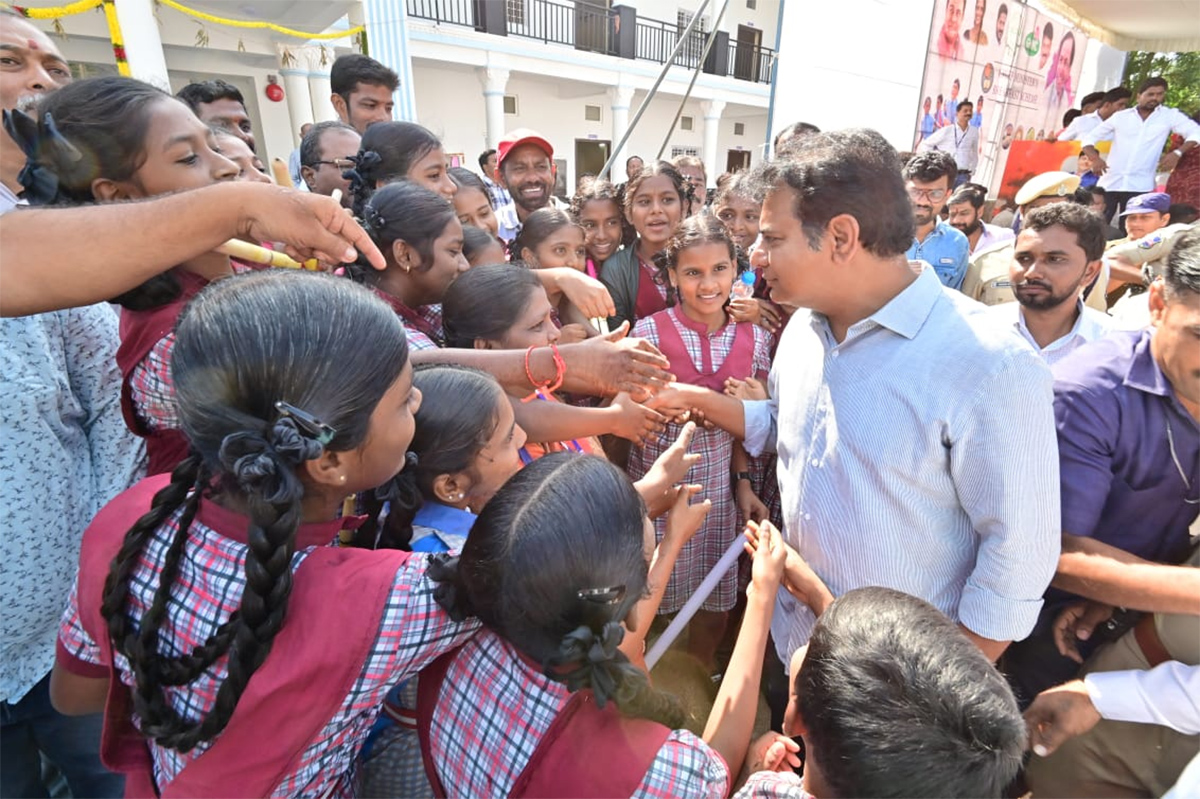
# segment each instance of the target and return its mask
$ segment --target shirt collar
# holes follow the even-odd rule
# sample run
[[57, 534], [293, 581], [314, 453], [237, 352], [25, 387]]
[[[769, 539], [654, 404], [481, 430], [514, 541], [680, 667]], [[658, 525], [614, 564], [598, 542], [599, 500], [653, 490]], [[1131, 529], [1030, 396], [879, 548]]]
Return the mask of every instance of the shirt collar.
[[[206, 496], [201, 501], [195, 517], [197, 521], [221, 535], [243, 544], [248, 544], [249, 517], [223, 507]], [[330, 545], [337, 537], [341, 530], [355, 530], [365, 522], [367, 516], [347, 516], [326, 521], [301, 524], [295, 533], [295, 550], [301, 550], [309, 547]]]
[[465, 537], [469, 532], [477, 517], [474, 513], [449, 506], [439, 502], [425, 500], [413, 520], [414, 525], [430, 528], [441, 532]]
[[1153, 356], [1150, 344], [1153, 337], [1153, 331], [1149, 329], [1143, 331], [1134, 348], [1134, 353], [1124, 380], [1124, 384], [1134, 389], [1159, 396], [1172, 397], [1174, 393], [1170, 383]]
[[908, 339], [914, 339], [929, 316], [936, 302], [941, 298], [943, 286], [934, 270], [922, 262], [910, 262], [921, 264], [921, 270], [914, 281], [871, 316], [852, 326], [851, 331], [867, 323], [873, 323]]
[[[1054, 349], [1056, 344], [1072, 340], [1078, 335], [1085, 320], [1084, 305], [1082, 298], [1077, 298], [1076, 309], [1077, 316], [1074, 324], [1069, 332], [1042, 349], [1047, 350]], [[1017, 306], [1017, 326], [1031, 341], [1035, 340], [1029, 331], [1025, 321], [1024, 307], [1018, 302], [1011, 303]]]
[[707, 325], [703, 323], [695, 321], [689, 317], [676, 305], [669, 309], [673, 318], [686, 328], [694, 332], [703, 339], [713, 336], [721, 332], [731, 321], [726, 314], [726, 324], [719, 328], [710, 335]]

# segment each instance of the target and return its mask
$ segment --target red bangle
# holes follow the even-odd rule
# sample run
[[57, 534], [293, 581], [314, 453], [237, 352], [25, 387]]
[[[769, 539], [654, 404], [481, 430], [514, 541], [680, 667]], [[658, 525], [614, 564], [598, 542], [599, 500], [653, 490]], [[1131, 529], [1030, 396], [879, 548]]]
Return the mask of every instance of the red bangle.
[[530, 358], [535, 348], [531, 346], [526, 352], [525, 361], [526, 375], [534, 389], [531, 394], [523, 398], [521, 402], [529, 402], [536, 398], [543, 392], [550, 394], [559, 389], [565, 377], [566, 369], [565, 361], [561, 356], [556, 345], [552, 343], [550, 346], [552, 350], [553, 359], [555, 366], [555, 378], [539, 383], [533, 376], [530, 366]]

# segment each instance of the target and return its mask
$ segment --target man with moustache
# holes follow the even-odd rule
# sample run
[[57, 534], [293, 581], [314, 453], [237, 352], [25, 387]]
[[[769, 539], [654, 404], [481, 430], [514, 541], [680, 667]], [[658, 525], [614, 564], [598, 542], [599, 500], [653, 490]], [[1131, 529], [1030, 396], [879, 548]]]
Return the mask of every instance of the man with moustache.
[[[968, 181], [978, 165], [980, 128], [971, 126], [974, 105], [969, 101], [964, 101], [956, 106], [954, 123], [940, 129], [922, 141], [918, 147], [918, 153], [933, 150], [951, 153], [957, 165], [957, 171], [954, 181], [954, 188]], [[951, 104], [957, 102], [952, 94]], [[955, 81], [955, 93], [957, 90], [957, 81]]]
[[552, 196], [557, 171], [553, 163], [553, 148], [543, 136], [529, 129], [518, 129], [507, 134], [499, 143], [495, 180], [511, 194], [511, 201], [496, 211], [499, 228], [498, 236], [507, 243], [511, 243], [519, 233], [526, 218], [540, 208], [552, 206], [567, 210], [567, 206]]
[[957, 188], [948, 201], [948, 221], [950, 225], [964, 234], [967, 238], [971, 256], [1004, 242], [1012, 240], [1015, 235], [1011, 229], [987, 223], [982, 220], [982, 209], [985, 201], [986, 189], [979, 184], [965, 183]]
[[968, 264], [968, 242], [963, 234], [941, 220], [940, 215], [958, 170], [955, 160], [948, 152], [929, 151], [918, 154], [908, 161], [903, 170], [906, 187], [912, 205], [916, 236], [907, 253], [909, 261], [923, 261], [930, 264], [944, 285], [957, 290], [961, 286]]
[[959, 59], [962, 55], [962, 41], [960, 33], [965, 4], [965, 0], [946, 0], [946, 10], [942, 28], [939, 34], [937, 42], [937, 52], [942, 58]]
[[343, 176], [346, 171], [353, 168], [354, 164], [348, 159], [358, 153], [361, 137], [353, 127], [339, 121], [325, 121], [314, 125], [305, 136], [300, 148], [301, 160], [301, 177], [310, 192], [332, 197], [335, 190], [341, 191], [341, 204], [346, 208], [352, 208], [353, 196], [350, 190], [350, 181]]
[[[1099, 178], [1098, 185], [1106, 190], [1106, 220], [1110, 221], [1134, 196], [1156, 190], [1156, 172], [1171, 171], [1185, 153], [1200, 144], [1200, 126], [1178, 110], [1162, 105], [1169, 85], [1162, 77], [1151, 77], [1143, 81], [1138, 88], [1135, 108], [1119, 111], [1085, 135], [1082, 140], [1082, 150], [1090, 159], [1093, 171]], [[1164, 143], [1172, 132], [1185, 138], [1184, 144], [1160, 158]], [[1112, 146], [1107, 161], [1094, 146], [1101, 141], [1112, 141]], [[1124, 230], [1124, 218], [1117, 223]]]
[[1105, 243], [1102, 220], [1086, 207], [1072, 203], [1057, 203], [1034, 209], [1023, 221], [1022, 230], [1016, 241], [1009, 272], [1012, 289], [1017, 301], [991, 307], [990, 312], [1000, 320], [1012, 324], [1015, 329], [1049, 365], [1053, 365], [1081, 346], [1105, 335], [1112, 328], [1112, 320], [1106, 314], [1083, 305], [1080, 292], [1098, 277]]

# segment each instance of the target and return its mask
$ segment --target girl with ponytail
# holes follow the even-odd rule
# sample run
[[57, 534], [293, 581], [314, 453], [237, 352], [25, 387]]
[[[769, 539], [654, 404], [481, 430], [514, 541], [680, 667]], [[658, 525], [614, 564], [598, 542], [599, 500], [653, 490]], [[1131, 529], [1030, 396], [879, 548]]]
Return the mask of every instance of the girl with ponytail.
[[469, 636], [472, 624], [453, 621], [435, 604], [425, 556], [330, 547], [361, 520], [337, 516], [346, 496], [385, 483], [403, 468], [422, 395], [414, 388], [403, 329], [388, 307], [348, 281], [312, 274], [266, 271], [223, 280], [192, 300], [179, 322], [172, 364], [181, 421], [192, 452], [171, 474], [149, 478], [107, 504], [85, 533], [78, 575], [61, 631], [50, 695], [62, 713], [107, 712], [102, 754], [107, 766], [125, 773], [129, 795], [342, 796], [353, 790], [355, 756], [387, 690]]
[[[219, 152], [214, 134], [183, 102], [153, 86], [131, 78], [113, 76], [77, 81], [43, 97], [33, 118], [13, 114], [15, 138], [30, 160], [21, 177], [32, 205], [52, 205], [134, 200], [206, 186], [238, 177], [239, 167]], [[122, 307], [117, 362], [122, 374], [122, 408], [129, 430], [147, 440], [148, 474], [168, 472], [187, 456], [187, 445], [181, 432], [169, 367], [174, 325], [186, 301], [211, 282], [233, 273], [229, 257], [218, 253], [206, 253], [152, 278], [113, 300]]]
[[602, 459], [557, 452], [528, 465], [500, 489], [480, 514], [458, 559], [433, 567], [439, 601], [455, 617], [477, 614], [486, 629], [457, 651], [440, 658], [420, 676], [417, 721], [431, 784], [451, 796], [725, 796], [745, 757], [752, 728], [767, 631], [786, 556], [780, 534], [767, 524], [757, 529], [752, 586], [742, 628], [703, 739], [681, 728], [686, 720], [676, 700], [651, 688], [646, 674], [631, 663], [622, 644], [628, 629], [638, 629], [649, 620], [662, 593], [660, 565], [667, 567], [702, 520], [707, 505], [688, 506], [689, 492], [682, 492], [670, 514], [670, 531], [655, 554], [652, 528], [641, 500], [625, 475]]
[[447, 173], [445, 154], [440, 139], [430, 131], [417, 123], [401, 121], [384, 121], [371, 124], [363, 135], [358, 153], [351, 158], [356, 166], [345, 174], [350, 180], [354, 214], [361, 219], [365, 204], [376, 191], [389, 183], [406, 180], [425, 187], [449, 200], [454, 197], [457, 187]]

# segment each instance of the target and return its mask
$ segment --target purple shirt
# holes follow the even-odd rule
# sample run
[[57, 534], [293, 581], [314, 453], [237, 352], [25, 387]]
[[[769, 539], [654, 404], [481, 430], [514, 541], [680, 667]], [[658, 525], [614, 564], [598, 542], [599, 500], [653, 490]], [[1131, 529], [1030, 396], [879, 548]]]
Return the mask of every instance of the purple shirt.
[[[1089, 537], [1153, 562], [1178, 563], [1187, 553], [1189, 524], [1196, 519], [1200, 505], [1184, 502], [1200, 495], [1200, 427], [1174, 396], [1173, 389], [1150, 352], [1151, 330], [1113, 333], [1081, 348], [1055, 365], [1054, 403], [1059, 445], [1063, 532]], [[1190, 492], [1173, 459], [1168, 440], [1168, 424], [1173, 438], [1175, 453], [1191, 487]]]

